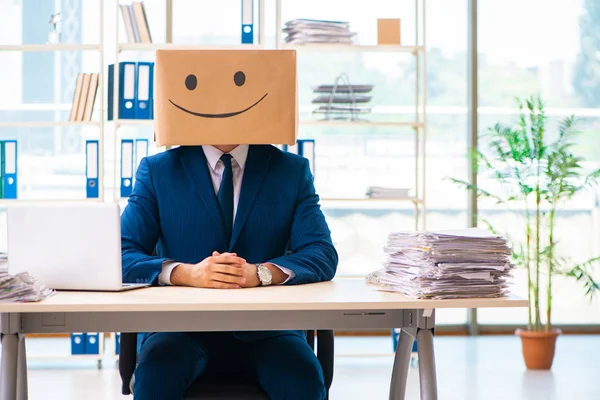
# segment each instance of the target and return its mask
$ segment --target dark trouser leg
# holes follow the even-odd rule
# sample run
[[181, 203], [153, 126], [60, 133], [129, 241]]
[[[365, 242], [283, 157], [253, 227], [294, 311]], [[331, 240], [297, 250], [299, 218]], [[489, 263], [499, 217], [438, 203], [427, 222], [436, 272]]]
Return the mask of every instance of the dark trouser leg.
[[183, 333], [168, 332], [164, 333], [155, 333], [149, 336], [142, 344], [135, 373], [134, 398], [141, 400], [149, 400], [153, 399], [160, 400], [181, 400], [188, 387], [202, 374], [208, 362], [208, 354], [201, 343], [193, 333]]
[[253, 360], [258, 382], [271, 399], [284, 400], [325, 400], [326, 392], [322, 369], [315, 354], [304, 338], [294, 335], [284, 335], [257, 341], [249, 344], [253, 349]]

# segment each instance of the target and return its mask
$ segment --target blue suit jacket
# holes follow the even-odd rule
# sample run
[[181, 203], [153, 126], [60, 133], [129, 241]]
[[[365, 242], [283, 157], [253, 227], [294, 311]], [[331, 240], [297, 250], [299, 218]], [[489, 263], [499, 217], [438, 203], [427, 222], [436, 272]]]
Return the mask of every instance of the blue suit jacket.
[[[330, 237], [330, 232], [320, 208], [308, 162], [303, 158], [268, 145], [251, 145], [244, 171], [240, 196], [232, 233], [231, 242], [227, 243], [223, 224], [205, 156], [201, 146], [184, 146], [142, 159], [138, 168], [133, 192], [121, 218], [123, 275], [123, 282], [157, 284], [163, 262], [169, 260], [185, 263], [197, 263], [216, 252], [234, 252], [251, 263], [270, 262], [292, 270], [296, 276], [286, 284], [300, 284], [331, 280], [336, 272], [338, 257]], [[246, 332], [237, 334], [242, 339], [251, 340], [284, 332]]]

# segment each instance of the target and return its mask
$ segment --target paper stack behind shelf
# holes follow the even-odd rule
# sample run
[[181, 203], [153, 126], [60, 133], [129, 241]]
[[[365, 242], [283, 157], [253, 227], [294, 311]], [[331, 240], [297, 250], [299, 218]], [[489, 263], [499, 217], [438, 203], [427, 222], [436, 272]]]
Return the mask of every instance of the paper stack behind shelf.
[[405, 199], [411, 197], [411, 189], [407, 188], [392, 188], [376, 186], [372, 186], [368, 188], [366, 195], [370, 198], [379, 199]]
[[287, 35], [284, 39], [286, 43], [293, 44], [324, 43], [347, 44], [353, 44], [352, 38], [357, 34], [349, 31], [349, 22], [306, 19], [297, 19], [286, 22], [283, 30]]

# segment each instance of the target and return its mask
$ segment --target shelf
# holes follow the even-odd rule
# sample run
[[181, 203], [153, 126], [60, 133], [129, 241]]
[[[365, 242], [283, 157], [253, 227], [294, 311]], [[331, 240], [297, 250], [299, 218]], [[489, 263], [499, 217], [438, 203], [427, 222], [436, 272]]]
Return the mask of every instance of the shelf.
[[298, 123], [301, 125], [317, 125], [329, 126], [327, 125], [336, 126], [385, 126], [408, 127], [416, 129], [421, 128], [425, 125], [423, 123], [405, 122], [383, 121], [345, 121], [341, 120], [339, 121], [335, 120], [331, 121], [324, 120], [318, 121], [320, 120], [308, 120], [302, 121], [302, 120]]
[[83, 127], [88, 126], [101, 126], [100, 122], [89, 121], [83, 122], [54, 121], [33, 121], [27, 122], [26, 120], [22, 122], [0, 122], [0, 127], [60, 127], [79, 126]]
[[322, 203], [330, 203], [334, 202], [343, 203], [379, 203], [410, 202], [418, 204], [422, 204], [423, 202], [422, 200], [415, 197], [391, 198], [370, 198], [364, 197], [366, 198], [321, 198]]
[[408, 53], [415, 54], [426, 49], [422, 46], [413, 46], [391, 45], [359, 45], [337, 44], [332, 44], [324, 43], [322, 44], [281, 44], [279, 48], [284, 49], [294, 49], [298, 51], [315, 52], [387, 52]]
[[153, 125], [154, 121], [153, 119], [119, 119], [115, 121], [111, 120], [106, 122], [111, 123], [115, 123], [118, 125], [116, 126], [125, 125], [144, 126], [149, 125]]
[[182, 44], [160, 43], [123, 43], [119, 45], [119, 51], [155, 51], [159, 49], [189, 50], [226, 50], [261, 49], [265, 46], [255, 44], [223, 45], [197, 44]]
[[34, 44], [12, 45], [0, 45], [0, 51], [38, 52], [49, 51], [87, 51], [100, 50], [101, 46], [98, 44], [74, 44], [63, 43], [59, 44]]
[[[89, 203], [98, 203], [103, 201], [99, 198], [81, 198], [79, 199], [0, 199], [0, 207], [6, 206], [17, 203], [19, 204], [28, 203]], [[82, 183], [85, 185], [85, 182]]]

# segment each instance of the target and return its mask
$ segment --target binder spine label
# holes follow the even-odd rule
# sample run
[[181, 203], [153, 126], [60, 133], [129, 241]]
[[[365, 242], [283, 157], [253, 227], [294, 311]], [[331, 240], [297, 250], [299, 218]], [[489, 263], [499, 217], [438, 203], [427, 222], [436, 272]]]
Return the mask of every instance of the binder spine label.
[[2, 141], [3, 153], [3, 169], [2, 173], [3, 177], [3, 194], [5, 199], [17, 199], [17, 190], [18, 186], [17, 177], [17, 158], [18, 152], [16, 140], [8, 140], [3, 142]]
[[86, 198], [99, 198], [99, 183], [98, 179], [99, 159], [99, 145], [98, 140], [86, 140]]
[[127, 139], [121, 141], [121, 174], [120, 197], [129, 197], [131, 194], [133, 186], [133, 153], [134, 149], [133, 144], [133, 140]]
[[253, 0], [242, 0], [242, 25], [241, 40], [242, 44], [252, 44], [254, 36], [253, 25]]

